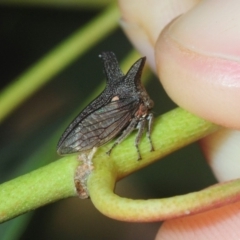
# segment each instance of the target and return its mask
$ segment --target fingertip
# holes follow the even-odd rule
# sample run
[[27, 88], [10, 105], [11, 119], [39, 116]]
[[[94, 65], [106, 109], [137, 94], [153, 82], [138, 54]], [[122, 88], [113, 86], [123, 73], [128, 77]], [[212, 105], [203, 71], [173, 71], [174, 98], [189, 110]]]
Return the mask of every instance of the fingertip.
[[238, 210], [240, 206], [239, 202], [220, 208], [214, 209], [207, 212], [202, 213], [195, 215], [167, 221], [162, 225], [155, 239], [163, 240], [167, 239], [176, 240], [203, 240], [210, 240], [214, 239], [223, 240], [228, 239], [235, 240], [239, 239], [239, 234], [240, 215]]
[[205, 119], [220, 125], [232, 128], [240, 128], [240, 110], [238, 102], [240, 101], [240, 63], [231, 59], [227, 59], [220, 56], [207, 55], [197, 51], [193, 48], [191, 48], [183, 42], [179, 41], [171, 27], [175, 24], [180, 24], [177, 19], [176, 23], [174, 22], [167, 26], [160, 36], [157, 42], [155, 55], [157, 67], [157, 71], [164, 88], [168, 94], [178, 105], [191, 112]]

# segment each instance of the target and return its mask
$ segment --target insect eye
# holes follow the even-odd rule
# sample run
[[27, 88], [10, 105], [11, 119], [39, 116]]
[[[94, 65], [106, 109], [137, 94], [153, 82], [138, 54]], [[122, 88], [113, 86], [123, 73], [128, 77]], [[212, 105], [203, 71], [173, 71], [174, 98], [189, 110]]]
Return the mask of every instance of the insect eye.
[[154, 103], [150, 98], [148, 102], [148, 106], [151, 110], [153, 108], [154, 104]]

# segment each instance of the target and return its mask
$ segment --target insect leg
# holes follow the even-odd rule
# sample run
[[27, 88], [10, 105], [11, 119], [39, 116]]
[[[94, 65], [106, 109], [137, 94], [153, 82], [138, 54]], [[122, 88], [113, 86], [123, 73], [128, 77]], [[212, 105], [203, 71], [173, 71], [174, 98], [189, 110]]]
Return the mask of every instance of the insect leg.
[[111, 154], [112, 149], [120, 143], [126, 138], [127, 138], [130, 133], [135, 129], [138, 119], [136, 118], [134, 118], [130, 123], [127, 128], [123, 131], [122, 135], [120, 135], [120, 137], [116, 140], [112, 146], [109, 151], [105, 152], [109, 155]]
[[135, 146], [137, 150], [138, 156], [138, 160], [141, 160], [141, 155], [139, 149], [139, 147], [138, 146], [142, 136], [144, 130], [146, 125], [146, 119], [144, 118], [140, 120], [137, 126], [138, 130], [137, 137], [136, 135], [135, 142]]
[[154, 149], [151, 137], [152, 127], [154, 119], [154, 117], [152, 113], [149, 113], [148, 118], [148, 126], [147, 133], [146, 133], [149, 140], [150, 145], [151, 147], [150, 151], [154, 151]]

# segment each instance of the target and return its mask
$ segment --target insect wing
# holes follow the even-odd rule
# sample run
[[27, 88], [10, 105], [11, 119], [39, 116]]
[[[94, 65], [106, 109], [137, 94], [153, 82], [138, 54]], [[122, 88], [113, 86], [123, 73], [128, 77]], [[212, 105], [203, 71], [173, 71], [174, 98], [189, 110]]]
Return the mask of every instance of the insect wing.
[[94, 147], [98, 147], [104, 144], [109, 141], [113, 138], [123, 129], [128, 125], [132, 117], [137, 110], [139, 106], [139, 102], [134, 98], [126, 98], [115, 101], [113, 101], [91, 113], [90, 115], [83, 119], [80, 123], [75, 126], [69, 134], [63, 141], [59, 147], [58, 152], [60, 155], [68, 154], [91, 149]]
[[107, 80], [106, 87], [102, 93], [85, 108], [69, 126], [65, 131], [59, 141], [57, 148], [60, 155], [68, 154], [78, 152], [89, 150], [100, 146], [109, 141], [117, 135], [123, 130], [126, 129], [116, 141], [111, 149], [128, 136], [132, 130], [138, 126], [141, 126], [135, 144], [138, 150], [138, 143], [144, 127], [144, 124], [139, 122], [144, 118], [148, 119], [149, 113], [153, 106], [153, 103], [141, 83], [141, 75], [146, 58], [144, 57], [135, 62], [125, 76], [118, 65], [117, 58], [113, 52], [104, 52], [99, 56], [102, 58], [104, 66], [104, 70]]
[[[124, 76], [120, 68], [119, 67], [117, 59], [114, 53], [112, 52], [104, 52], [99, 56], [102, 58], [104, 66], [104, 71], [106, 76], [107, 82], [107, 84], [105, 90], [86, 107], [71, 123], [68, 127], [64, 132], [59, 141], [57, 146], [58, 152], [59, 154], [63, 154], [61, 149], [63, 148], [64, 142], [69, 141], [69, 136], [73, 134], [70, 134], [75, 131], [75, 130], [79, 128], [79, 123], [81, 123], [87, 116], [91, 116], [92, 113], [104, 106], [110, 102], [114, 94], [112, 89], [113, 89], [123, 77]], [[66, 153], [68, 152], [67, 150]]]

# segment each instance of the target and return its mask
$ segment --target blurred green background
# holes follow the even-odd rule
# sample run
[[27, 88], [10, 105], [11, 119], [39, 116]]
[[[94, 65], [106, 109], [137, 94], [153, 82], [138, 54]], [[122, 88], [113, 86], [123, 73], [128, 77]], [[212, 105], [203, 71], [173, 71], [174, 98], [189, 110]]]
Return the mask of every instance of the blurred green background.
[[[59, 158], [56, 153], [56, 144], [62, 132], [82, 105], [95, 89], [99, 87], [103, 78], [103, 67], [98, 55], [105, 50], [114, 51], [120, 62], [132, 50], [132, 46], [119, 27], [95, 45], [87, 52], [58, 74], [26, 101], [4, 120], [0, 126], [0, 179], [1, 183], [46, 164], [49, 160], [53, 161]], [[52, 5], [44, 4], [36, 4], [18, 1], [0, 1], [0, 57], [1, 61], [0, 82], [0, 91], [8, 86], [15, 78], [26, 70], [77, 29], [83, 26], [93, 19], [104, 10], [104, 4], [90, 6], [78, 5], [65, 1], [54, 0]], [[107, 218], [97, 211], [89, 200], [81, 200], [77, 198], [71, 198], [54, 203], [0, 225], [0, 239], [57, 239], [62, 240], [87, 239], [128, 239], [136, 239], [140, 240], [153, 239], [161, 223], [131, 223], [121, 222]], [[116, 187], [116, 191], [119, 195], [132, 198], [161, 198], [199, 190], [216, 182], [197, 144], [193, 144], [178, 151], [150, 166], [120, 181]], [[158, 79], [152, 75], [151, 80], [147, 86], [149, 94], [155, 102], [154, 113], [157, 116], [176, 107], [166, 94], [160, 84]]]

